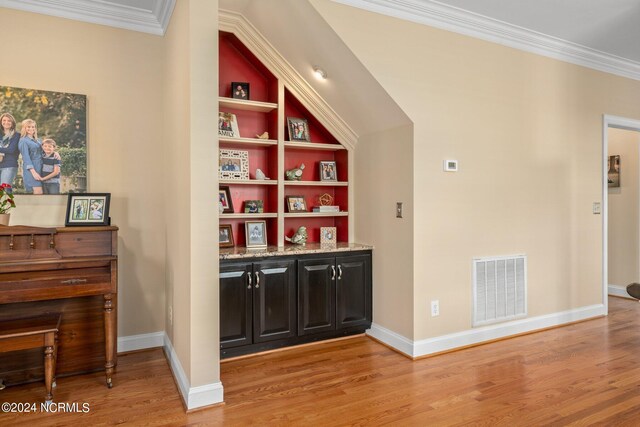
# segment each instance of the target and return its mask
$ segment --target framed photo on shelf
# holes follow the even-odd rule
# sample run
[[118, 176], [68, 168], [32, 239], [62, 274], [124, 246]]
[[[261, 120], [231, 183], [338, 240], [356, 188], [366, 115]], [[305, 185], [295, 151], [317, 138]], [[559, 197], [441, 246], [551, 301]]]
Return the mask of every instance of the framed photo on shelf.
[[310, 142], [310, 138], [308, 124], [307, 119], [289, 117], [287, 118], [290, 141], [295, 141], [299, 142], [302, 141], [306, 142]]
[[224, 149], [219, 149], [219, 179], [242, 180], [249, 180], [249, 168], [248, 151]]
[[320, 241], [321, 245], [336, 245], [337, 241], [336, 232], [336, 227], [320, 227]]
[[219, 204], [222, 208], [220, 213], [234, 213], [234, 210], [229, 186], [219, 186]]
[[231, 97], [235, 99], [250, 100], [250, 84], [246, 82], [231, 82]]
[[262, 200], [245, 200], [244, 203], [244, 213], [263, 213], [264, 211], [264, 204]]
[[320, 181], [333, 181], [333, 182], [337, 181], [337, 176], [336, 161], [319, 161], [319, 167]]
[[100, 226], [109, 225], [110, 221], [109, 216], [110, 193], [84, 193], [82, 194], [69, 194], [68, 196], [65, 226]]
[[230, 224], [220, 224], [219, 227], [219, 247], [222, 248], [229, 247], [233, 247], [234, 243], [232, 227]]
[[246, 248], [267, 248], [266, 221], [262, 220], [263, 221], [249, 221], [245, 222]]
[[223, 112], [219, 112], [218, 132], [219, 136], [226, 137], [235, 138], [239, 138], [240, 136], [236, 115], [232, 113]]
[[288, 212], [307, 212], [307, 207], [306, 202], [303, 196], [286, 196], [286, 205]]

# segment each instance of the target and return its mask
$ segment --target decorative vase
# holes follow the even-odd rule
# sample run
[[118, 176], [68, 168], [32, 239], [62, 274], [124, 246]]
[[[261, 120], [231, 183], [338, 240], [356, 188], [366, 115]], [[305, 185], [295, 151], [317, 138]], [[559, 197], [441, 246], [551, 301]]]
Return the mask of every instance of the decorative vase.
[[6, 213], [4, 214], [0, 214], [0, 225], [3, 225], [8, 226], [9, 224], [10, 216], [11, 215]]

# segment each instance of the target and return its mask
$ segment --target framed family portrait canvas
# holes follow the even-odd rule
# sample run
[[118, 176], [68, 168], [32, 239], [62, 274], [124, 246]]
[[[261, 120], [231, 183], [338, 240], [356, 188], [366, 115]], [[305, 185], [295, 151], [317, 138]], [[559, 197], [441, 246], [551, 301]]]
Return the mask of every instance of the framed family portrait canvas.
[[220, 224], [219, 227], [219, 247], [221, 248], [230, 247], [234, 247], [234, 242], [232, 228], [231, 224]]
[[263, 221], [249, 221], [245, 222], [246, 248], [267, 248], [266, 221], [262, 220]]
[[302, 141], [306, 142], [310, 142], [310, 138], [308, 124], [307, 119], [289, 117], [287, 118], [290, 141], [294, 141], [298, 142]]
[[219, 191], [219, 203], [222, 208], [222, 213], [234, 213], [234, 210], [229, 186], [220, 186]]
[[306, 202], [303, 196], [286, 196], [286, 205], [288, 212], [307, 212], [307, 207]]
[[68, 197], [65, 226], [90, 226], [109, 225], [109, 215], [110, 193], [86, 193], [84, 194], [69, 194]]
[[218, 132], [220, 137], [235, 138], [239, 138], [240, 136], [236, 115], [231, 113], [223, 112], [219, 112]]

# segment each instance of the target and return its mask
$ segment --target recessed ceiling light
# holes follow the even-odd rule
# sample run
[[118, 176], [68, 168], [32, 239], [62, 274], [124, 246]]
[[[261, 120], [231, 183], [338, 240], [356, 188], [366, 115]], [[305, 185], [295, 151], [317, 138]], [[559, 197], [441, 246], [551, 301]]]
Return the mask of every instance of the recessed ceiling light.
[[320, 80], [323, 80], [327, 78], [327, 75], [325, 71], [319, 67], [317, 66], [316, 66], [313, 68], [315, 77]]

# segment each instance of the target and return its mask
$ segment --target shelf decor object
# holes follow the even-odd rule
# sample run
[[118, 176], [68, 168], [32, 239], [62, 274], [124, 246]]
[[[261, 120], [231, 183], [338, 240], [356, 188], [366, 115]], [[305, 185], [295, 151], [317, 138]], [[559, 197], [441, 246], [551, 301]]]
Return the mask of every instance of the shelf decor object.
[[250, 84], [246, 82], [231, 82], [231, 92], [232, 98], [237, 99], [250, 100]]
[[233, 247], [234, 245], [232, 226], [228, 224], [219, 224], [219, 248], [229, 247]]
[[264, 211], [264, 205], [263, 200], [245, 200], [244, 203], [244, 213], [263, 213]]
[[249, 152], [241, 150], [221, 149], [219, 151], [219, 179], [238, 180], [249, 180]]
[[226, 137], [239, 138], [240, 134], [238, 125], [236, 115], [231, 113], [225, 112], [219, 112], [218, 131], [218, 136]]
[[234, 213], [234, 210], [229, 186], [219, 186], [219, 203], [222, 209], [220, 213]]
[[337, 181], [337, 176], [336, 161], [319, 161], [319, 169], [320, 181], [329, 181], [333, 182]]
[[291, 238], [285, 236], [285, 240], [294, 244], [299, 245], [305, 245], [307, 240], [308, 236], [307, 230], [305, 226], [300, 226], [296, 232], [295, 232]]
[[286, 204], [288, 212], [307, 212], [307, 207], [306, 202], [303, 196], [286, 196]]
[[303, 171], [305, 168], [305, 164], [303, 163], [298, 167], [296, 167], [285, 172], [285, 176], [286, 180], [295, 181], [300, 181], [302, 178]]
[[289, 136], [291, 141], [303, 141], [310, 142], [310, 139], [308, 123], [306, 119], [290, 117], [287, 118], [289, 132]]
[[257, 221], [245, 221], [246, 247], [248, 248], [267, 248], [267, 238], [266, 221], [262, 220]]
[[333, 246], [335, 247], [337, 243], [336, 238], [336, 231], [337, 231], [336, 227], [320, 227], [320, 241], [321, 245], [330, 247]]

